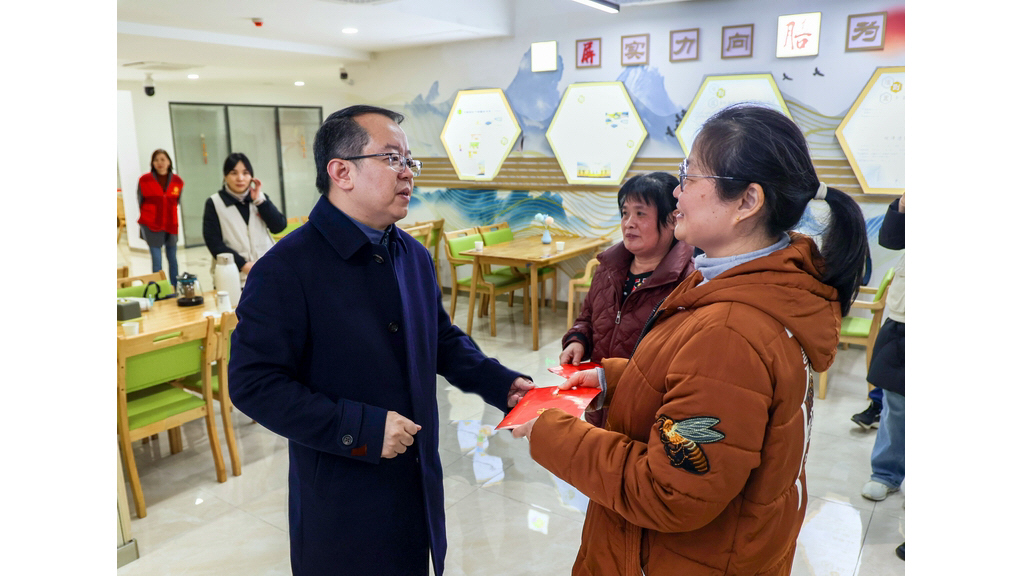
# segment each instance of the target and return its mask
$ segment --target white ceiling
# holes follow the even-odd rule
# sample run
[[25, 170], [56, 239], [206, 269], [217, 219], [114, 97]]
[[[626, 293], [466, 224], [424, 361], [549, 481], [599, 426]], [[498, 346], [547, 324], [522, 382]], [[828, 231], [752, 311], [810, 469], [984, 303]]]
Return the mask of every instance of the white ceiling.
[[[544, 11], [555, 19], [574, 12], [594, 10], [569, 0], [175, 0], [156, 2], [152, 0], [117, 0], [117, 79], [141, 81], [149, 71], [157, 82], [187, 82], [187, 74], [198, 74], [202, 80], [289, 85], [299, 79], [311, 86], [336, 86], [341, 66], [367, 62], [378, 52], [469, 40], [508, 37], [514, 34], [515, 10]], [[684, 0], [623, 0], [623, 5], [654, 4]], [[356, 34], [342, 34], [341, 29], [351, 27], [358, 29]], [[252, 18], [262, 18], [263, 25], [257, 28]], [[139, 62], [146, 64], [132, 68], [124, 65]]]

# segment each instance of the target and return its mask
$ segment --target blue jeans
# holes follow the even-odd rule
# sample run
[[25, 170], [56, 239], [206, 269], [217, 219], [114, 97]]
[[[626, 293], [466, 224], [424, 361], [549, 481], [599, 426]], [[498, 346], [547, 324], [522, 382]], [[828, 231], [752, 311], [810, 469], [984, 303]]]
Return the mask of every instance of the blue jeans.
[[[178, 272], [178, 264], [176, 258], [176, 236], [168, 234], [167, 239], [163, 246], [166, 251], [169, 267], [169, 271], [168, 278], [173, 286], [176, 287]], [[159, 272], [162, 268], [162, 261], [161, 246], [149, 246], [151, 255], [153, 272]]]
[[868, 395], [869, 398], [874, 405], [881, 405], [882, 403], [883, 389], [876, 387], [871, 389]]
[[899, 489], [905, 477], [905, 397], [897, 393], [884, 391], [881, 418], [871, 455], [872, 474], [871, 479], [886, 485], [894, 489]]

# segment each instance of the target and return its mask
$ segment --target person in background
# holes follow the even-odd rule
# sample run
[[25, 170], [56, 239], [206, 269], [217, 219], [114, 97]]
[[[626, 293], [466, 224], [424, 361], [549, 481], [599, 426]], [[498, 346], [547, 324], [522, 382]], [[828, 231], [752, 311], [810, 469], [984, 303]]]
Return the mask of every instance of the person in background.
[[[231, 153], [226, 159], [223, 165], [224, 183], [221, 189], [206, 200], [203, 217], [203, 234], [205, 243], [213, 258], [211, 271], [216, 264], [217, 254], [231, 253], [240, 272], [242, 286], [254, 262], [268, 251], [275, 244], [271, 234], [280, 232], [287, 227], [287, 219], [263, 193], [261, 182], [255, 178], [252, 165], [244, 153]], [[251, 205], [256, 207], [255, 213], [250, 209]]]
[[[774, 109], [740, 104], [720, 110], [705, 123], [692, 145], [692, 156], [680, 165], [675, 238], [705, 251], [695, 259], [696, 269], [664, 301], [650, 319], [631, 358], [605, 358], [600, 369], [577, 372], [559, 387], [602, 387], [594, 407], [608, 406], [605, 430], [553, 408], [512, 431], [515, 437], [527, 437], [532, 458], [590, 499], [573, 575], [703, 574], [789, 575], [808, 501], [804, 466], [809, 445], [813, 397], [811, 370], [826, 370], [835, 358], [841, 317], [847, 313], [860, 285], [868, 243], [862, 211], [852, 198], [818, 180], [803, 134], [794, 122]], [[831, 212], [820, 252], [813, 238], [792, 232], [812, 199], [825, 200]]]
[[140, 214], [138, 222], [140, 226], [140, 235], [147, 242], [152, 258], [152, 272], [162, 271], [162, 248], [166, 252], [169, 268], [169, 279], [172, 285], [176, 287], [178, 272], [178, 265], [176, 257], [176, 248], [178, 229], [178, 207], [183, 186], [183, 180], [173, 172], [172, 160], [164, 149], [156, 149], [151, 156], [151, 171], [141, 176], [138, 183], [137, 192]]
[[[866, 380], [882, 393], [882, 408], [880, 422], [871, 455], [872, 473], [870, 479], [862, 488], [862, 497], [875, 501], [883, 501], [889, 494], [899, 490], [905, 476], [905, 254], [900, 255], [885, 303], [890, 314], [879, 330], [873, 350], [871, 363]], [[880, 229], [878, 239], [882, 247], [894, 250], [903, 250], [905, 246], [905, 194], [889, 206]], [[898, 556], [903, 560], [905, 544], [901, 544], [897, 549]]]
[[[693, 270], [691, 246], [673, 236], [675, 201], [672, 193], [679, 183], [676, 177], [663, 171], [632, 176], [620, 189], [618, 195], [623, 240], [598, 255], [599, 265], [575, 323], [562, 339], [563, 350], [559, 358], [560, 363], [578, 365], [582, 359], [599, 362], [606, 357], [629, 357], [645, 323], [656, 306]], [[586, 414], [587, 421], [599, 427], [603, 426], [605, 411], [597, 410]]]
[[317, 187], [322, 195], [303, 226], [283, 238], [252, 267], [248, 286], [241, 294], [229, 365], [231, 399], [241, 411], [289, 441], [289, 518], [292, 572], [297, 575], [427, 575], [432, 560], [434, 576], [442, 576], [446, 551], [442, 469], [438, 450], [440, 427], [436, 391], [437, 375], [507, 413], [533, 385], [531, 380], [485, 356], [444, 311], [430, 251], [394, 224], [406, 216], [421, 163], [412, 159], [400, 114], [373, 106], [354, 106], [332, 113], [320, 127], [314, 141]]

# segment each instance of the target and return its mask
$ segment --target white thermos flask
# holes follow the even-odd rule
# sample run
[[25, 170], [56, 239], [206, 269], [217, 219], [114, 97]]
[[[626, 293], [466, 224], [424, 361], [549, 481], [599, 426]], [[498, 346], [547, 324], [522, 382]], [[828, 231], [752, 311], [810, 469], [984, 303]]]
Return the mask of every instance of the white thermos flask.
[[217, 261], [214, 272], [214, 282], [216, 291], [225, 291], [229, 293], [231, 305], [233, 307], [237, 306], [241, 295], [241, 287], [239, 270], [235, 264], [233, 255], [229, 253], [222, 253], [217, 256]]

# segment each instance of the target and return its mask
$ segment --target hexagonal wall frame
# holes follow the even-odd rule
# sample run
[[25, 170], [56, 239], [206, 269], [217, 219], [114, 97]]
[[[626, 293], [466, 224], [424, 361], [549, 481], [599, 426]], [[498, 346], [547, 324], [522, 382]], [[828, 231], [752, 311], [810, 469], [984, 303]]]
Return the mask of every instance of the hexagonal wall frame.
[[483, 181], [493, 180], [521, 134], [521, 128], [501, 89], [459, 90], [440, 136], [448, 157], [460, 180]]
[[575, 83], [567, 87], [548, 129], [546, 136], [567, 181], [572, 184], [619, 186], [648, 134], [622, 82], [611, 82]]
[[743, 102], [763, 105], [776, 110], [791, 118], [789, 110], [771, 73], [758, 74], [706, 76], [675, 132], [677, 138], [685, 155], [689, 155], [693, 141], [703, 125], [714, 113], [727, 106]]
[[863, 191], [868, 194], [886, 194], [899, 195], [905, 192], [905, 66], [877, 68], [837, 129], [836, 136], [854, 172]]

